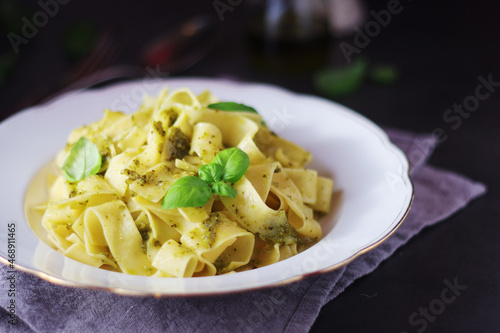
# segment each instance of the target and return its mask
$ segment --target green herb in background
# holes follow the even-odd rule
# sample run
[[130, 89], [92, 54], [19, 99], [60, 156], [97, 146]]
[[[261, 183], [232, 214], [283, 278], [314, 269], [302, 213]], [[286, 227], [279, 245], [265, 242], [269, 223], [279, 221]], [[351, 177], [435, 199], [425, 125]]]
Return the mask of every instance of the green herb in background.
[[366, 78], [375, 83], [385, 85], [392, 84], [398, 80], [399, 76], [398, 68], [394, 65], [389, 64], [373, 65], [369, 65], [365, 58], [359, 57], [351, 65], [337, 68], [327, 68], [317, 73], [314, 77], [314, 85], [319, 92], [329, 97], [341, 97], [353, 93], [358, 90]]
[[13, 71], [15, 67], [16, 61], [16, 56], [10, 53], [5, 53], [1, 55], [0, 56], [0, 88], [2, 88], [6, 84], [8, 79], [10, 75]]
[[393, 65], [387, 64], [382, 65], [376, 65], [371, 67], [369, 71], [369, 76], [370, 80], [376, 83], [381, 84], [387, 85], [392, 84], [398, 80], [399, 76], [399, 72], [397, 67]]
[[317, 73], [314, 78], [314, 83], [317, 90], [324, 95], [333, 97], [344, 96], [354, 92], [360, 87], [365, 77], [367, 71], [368, 65], [367, 61], [363, 58], [360, 57], [353, 61], [349, 66], [337, 68], [327, 68]]
[[75, 23], [66, 29], [64, 33], [63, 40], [63, 44], [64, 50], [68, 57], [73, 60], [77, 60], [89, 52], [93, 47], [97, 39], [99, 31], [95, 24], [89, 21], [83, 21]]
[[3, 29], [6, 35], [11, 32], [18, 35], [22, 35], [22, 28], [25, 24], [22, 20], [23, 16], [28, 19], [32, 18], [33, 14], [33, 10], [27, 8], [22, 4], [18, 1], [6, 0], [2, 0], [0, 3], [0, 25]]
[[102, 158], [97, 147], [89, 140], [83, 137], [81, 137], [72, 148], [61, 168], [66, 179], [71, 182], [79, 181], [91, 175], [97, 174], [101, 167], [102, 162]]
[[249, 157], [245, 152], [235, 146], [234, 148], [225, 149], [215, 156], [211, 163], [201, 166], [199, 172], [199, 178], [194, 176], [187, 176], [179, 179], [170, 187], [162, 201], [161, 205], [162, 209], [171, 209], [185, 207], [200, 207], [206, 204], [209, 200], [212, 193], [223, 196], [228, 196], [234, 199], [238, 192], [228, 183], [235, 183], [241, 179], [249, 167]]
[[214, 103], [207, 106], [207, 107], [211, 109], [215, 109], [223, 111], [238, 111], [247, 112], [258, 113], [254, 108], [243, 104], [232, 102], [221, 102], [219, 103]]

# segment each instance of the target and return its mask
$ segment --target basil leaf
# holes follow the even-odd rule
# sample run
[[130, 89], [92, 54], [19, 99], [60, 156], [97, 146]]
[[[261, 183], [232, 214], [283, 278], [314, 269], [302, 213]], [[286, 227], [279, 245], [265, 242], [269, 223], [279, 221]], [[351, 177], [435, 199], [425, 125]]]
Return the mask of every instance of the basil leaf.
[[[214, 103], [207, 106], [208, 108], [213, 109], [225, 111], [244, 112], [258, 113], [253, 107], [238, 103], [232, 102], [221, 102], [219, 103]], [[261, 119], [261, 125], [263, 126], [267, 126], [263, 119], [262, 121]]]
[[258, 113], [254, 108], [243, 104], [232, 102], [221, 102], [219, 103], [214, 103], [207, 106], [207, 107], [211, 109], [215, 109], [223, 111], [240, 111], [247, 112]]
[[68, 156], [62, 166], [62, 170], [66, 179], [71, 182], [76, 182], [81, 180], [88, 176], [97, 174], [101, 167], [102, 162], [102, 158], [96, 145], [89, 140], [83, 137], [81, 137], [72, 148]]
[[94, 23], [90, 21], [83, 21], [72, 24], [64, 33], [63, 46], [64, 50], [68, 56], [72, 60], [77, 60], [88, 53], [96, 43], [99, 36], [99, 32], [98, 29]]
[[17, 59], [13, 54], [9, 53], [4, 53], [0, 55], [0, 88], [4, 87], [12, 73], [15, 67], [17, 60]]
[[223, 196], [228, 196], [234, 199], [237, 195], [237, 191], [227, 183], [221, 181], [214, 184], [213, 183], [212, 189], [214, 193]]
[[210, 187], [200, 178], [193, 176], [187, 176], [177, 180], [170, 187], [162, 201], [161, 205], [162, 209], [171, 209], [183, 207], [200, 207], [204, 205], [209, 201], [212, 191]]
[[229, 183], [235, 183], [240, 180], [247, 170], [249, 166], [249, 157], [245, 152], [236, 147], [233, 148], [225, 149], [215, 156], [211, 163], [221, 164], [223, 170], [221, 179]]
[[205, 182], [210, 185], [211, 185], [218, 182], [222, 179], [222, 174], [223, 170], [221, 165], [219, 164], [214, 163], [210, 163], [208, 164], [202, 165], [199, 170], [199, 177]]

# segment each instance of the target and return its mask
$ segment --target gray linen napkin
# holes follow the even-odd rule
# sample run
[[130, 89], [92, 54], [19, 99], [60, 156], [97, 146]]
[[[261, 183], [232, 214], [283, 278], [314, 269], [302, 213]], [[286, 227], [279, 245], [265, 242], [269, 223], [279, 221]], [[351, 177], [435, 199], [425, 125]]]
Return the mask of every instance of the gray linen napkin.
[[302, 281], [281, 287], [228, 295], [204, 297], [155, 299], [151, 297], [134, 297], [122, 296], [103, 291], [70, 288], [54, 285], [23, 272], [16, 272], [16, 304], [17, 326], [10, 325], [6, 308], [9, 300], [7, 294], [6, 267], [0, 267], [0, 331], [5, 332], [167, 332], [244, 332], [248, 331], [269, 332], [307, 332], [314, 322], [322, 306], [334, 298], [356, 279], [373, 271], [378, 265], [423, 228], [443, 220], [465, 206], [468, 202], [484, 193], [485, 186], [449, 171], [442, 170], [425, 164], [436, 144], [430, 135], [418, 135], [400, 131], [386, 130], [391, 138], [407, 155], [412, 166], [411, 176], [415, 187], [414, 203], [409, 215], [398, 231], [381, 245], [342, 268], [329, 273], [310, 277]]

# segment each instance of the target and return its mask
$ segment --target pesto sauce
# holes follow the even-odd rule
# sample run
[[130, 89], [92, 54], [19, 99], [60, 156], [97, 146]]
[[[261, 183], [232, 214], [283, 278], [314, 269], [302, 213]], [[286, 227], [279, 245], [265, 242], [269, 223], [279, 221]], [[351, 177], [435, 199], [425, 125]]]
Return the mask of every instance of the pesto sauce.
[[298, 239], [295, 231], [291, 225], [287, 222], [278, 225], [265, 227], [266, 231], [265, 233], [259, 233], [259, 237], [264, 240], [266, 239], [270, 240], [275, 243], [282, 245], [288, 245], [297, 243]]
[[190, 139], [177, 127], [171, 127], [168, 131], [166, 140], [168, 140], [170, 144], [170, 148], [169, 155], [170, 155], [166, 160], [172, 161], [176, 159], [181, 159], [185, 156], [189, 154], [190, 148]]
[[150, 178], [147, 174], [145, 175], [141, 175], [135, 171], [128, 169], [122, 169], [121, 174], [125, 175], [129, 178], [126, 180], [129, 184], [131, 180], [132, 181], [136, 181], [139, 185], [144, 185], [150, 182]]
[[218, 226], [221, 222], [219, 213], [212, 213], [209, 218], [202, 223], [203, 225], [203, 232], [204, 230], [203, 238], [204, 242], [209, 246], [207, 247], [212, 247], [215, 242], [217, 231]]

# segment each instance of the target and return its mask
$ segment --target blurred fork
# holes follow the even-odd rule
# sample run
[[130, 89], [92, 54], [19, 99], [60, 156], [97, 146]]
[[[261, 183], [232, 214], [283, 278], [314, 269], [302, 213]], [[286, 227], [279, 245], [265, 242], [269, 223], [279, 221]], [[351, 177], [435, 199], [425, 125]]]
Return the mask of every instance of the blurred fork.
[[31, 98], [26, 98], [14, 111], [38, 103], [47, 101], [61, 94], [69, 91], [90, 88], [117, 78], [135, 78], [147, 76], [160, 77], [180, 72], [192, 66], [203, 58], [214, 46], [221, 36], [221, 31], [211, 17], [204, 15], [200, 15], [183, 22], [183, 24], [172, 29], [143, 47], [141, 57], [131, 65], [110, 65], [114, 63], [120, 47], [111, 34], [103, 33], [88, 56], [80, 61], [74, 69], [56, 90], [47, 91], [47, 89]]
[[88, 56], [84, 58], [78, 63], [76, 68], [71, 72], [64, 85], [70, 84], [102, 69], [105, 68], [114, 63], [118, 54], [118, 43], [109, 32], [106, 32], [101, 34], [98, 40]]
[[115, 62], [119, 52], [119, 44], [110, 32], [103, 32], [100, 36], [90, 52], [76, 64], [74, 69], [56, 86], [47, 86], [41, 87], [32, 94], [28, 96], [14, 106], [13, 110], [14, 112], [50, 99], [53, 95], [75, 89], [75, 83], [80, 81], [105, 68], [107, 68]]

